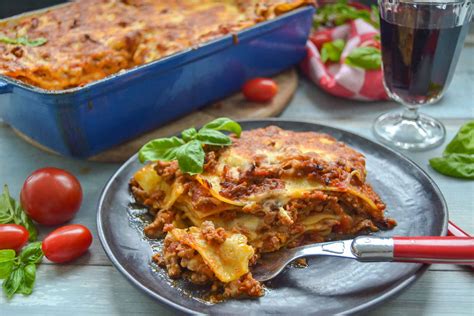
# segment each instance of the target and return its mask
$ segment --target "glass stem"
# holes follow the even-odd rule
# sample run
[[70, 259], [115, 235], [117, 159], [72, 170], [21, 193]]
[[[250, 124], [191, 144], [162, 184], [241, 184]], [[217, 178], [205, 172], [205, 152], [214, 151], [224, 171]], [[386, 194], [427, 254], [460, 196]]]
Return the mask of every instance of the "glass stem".
[[417, 120], [419, 116], [417, 107], [408, 107], [406, 106], [402, 114], [402, 118], [404, 119], [411, 120]]

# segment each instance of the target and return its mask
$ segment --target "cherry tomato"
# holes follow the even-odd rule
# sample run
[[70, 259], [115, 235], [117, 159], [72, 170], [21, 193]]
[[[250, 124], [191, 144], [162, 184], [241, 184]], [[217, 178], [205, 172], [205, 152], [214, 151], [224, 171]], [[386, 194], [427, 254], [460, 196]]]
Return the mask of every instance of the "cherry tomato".
[[324, 43], [331, 42], [332, 40], [331, 34], [330, 30], [322, 30], [312, 34], [310, 37], [310, 39], [318, 49], [320, 51]]
[[72, 224], [61, 227], [53, 231], [43, 240], [42, 249], [45, 256], [51, 261], [57, 263], [62, 263], [74, 260], [79, 257], [87, 251], [91, 244], [93, 239], [92, 235], [88, 228], [82, 225], [76, 224]]
[[82, 201], [82, 191], [80, 183], [74, 175], [64, 170], [56, 168], [49, 167], [36, 170], [26, 179], [20, 194], [21, 203], [27, 215], [40, 224], [49, 225], [56, 225], [64, 223], [72, 219], [79, 209]]
[[26, 228], [20, 225], [14, 224], [0, 224], [0, 249], [12, 249], [16, 251], [20, 250], [27, 241], [29, 237], [29, 234]]
[[256, 78], [246, 82], [243, 87], [242, 91], [247, 100], [254, 102], [267, 102], [273, 99], [273, 97], [278, 93], [278, 87], [274, 80], [266, 78]]

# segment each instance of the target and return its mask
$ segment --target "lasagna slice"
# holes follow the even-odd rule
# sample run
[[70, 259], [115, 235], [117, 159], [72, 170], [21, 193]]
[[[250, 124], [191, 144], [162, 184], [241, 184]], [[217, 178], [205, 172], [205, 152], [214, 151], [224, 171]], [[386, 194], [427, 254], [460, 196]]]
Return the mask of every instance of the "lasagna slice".
[[[192, 225], [197, 228], [189, 229], [188, 233], [212, 223], [215, 227], [245, 236], [249, 245], [253, 248], [255, 259], [261, 253], [276, 251], [283, 247], [293, 247], [309, 243], [345, 238], [360, 233], [393, 228], [395, 221], [384, 217], [385, 205], [367, 182], [364, 156], [358, 152], [328, 135], [311, 132], [287, 131], [274, 126], [242, 132], [241, 138], [232, 137], [232, 145], [227, 147], [205, 146], [206, 157], [203, 173], [196, 175], [182, 174], [176, 161], [166, 162], [160, 161], [147, 165], [137, 172], [131, 182], [131, 189], [138, 202], [146, 206], [155, 217], [154, 221], [145, 228], [146, 235], [154, 239], [169, 231], [167, 239], [179, 239], [173, 229], [183, 229]], [[205, 258], [199, 250], [193, 247], [199, 254]], [[219, 261], [218, 265], [226, 263]], [[213, 270], [216, 276], [218, 270]]]
[[170, 277], [175, 278], [183, 277], [196, 284], [212, 284], [212, 299], [216, 301], [226, 298], [244, 296], [260, 296], [264, 293], [261, 284], [253, 279], [249, 269], [249, 265], [255, 263], [254, 249], [247, 244], [247, 239], [243, 234], [226, 232], [223, 228], [216, 228], [212, 222], [207, 221], [199, 228], [193, 226], [186, 229], [172, 228], [168, 233], [164, 241], [163, 252], [156, 254], [153, 258], [159, 265], [166, 268]]

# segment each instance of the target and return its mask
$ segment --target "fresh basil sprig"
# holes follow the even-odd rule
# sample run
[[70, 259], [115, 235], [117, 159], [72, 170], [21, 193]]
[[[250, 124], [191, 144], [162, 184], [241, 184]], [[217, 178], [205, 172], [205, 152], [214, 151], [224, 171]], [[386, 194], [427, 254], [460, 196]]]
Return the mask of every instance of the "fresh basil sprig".
[[374, 47], [367, 46], [365, 47], [358, 47], [352, 50], [345, 60], [345, 63], [351, 66], [365, 69], [369, 70], [373, 70], [380, 69], [382, 61], [381, 60], [381, 51]]
[[141, 163], [148, 161], [168, 161], [177, 160], [180, 168], [182, 172], [192, 174], [198, 174], [203, 172], [203, 168], [205, 156], [203, 145], [222, 146], [229, 146], [232, 142], [229, 136], [220, 131], [225, 131], [233, 133], [240, 138], [241, 130], [241, 126], [236, 122], [228, 118], [218, 118], [206, 124], [198, 132], [194, 127], [182, 131], [181, 138], [177, 137], [163, 138], [153, 140], [145, 144], [139, 151], [138, 157]]
[[17, 257], [15, 251], [10, 249], [4, 250], [0, 250], [0, 279], [4, 279], [2, 287], [5, 294], [10, 300], [16, 292], [17, 293], [28, 295], [32, 293], [34, 284], [36, 277], [36, 264], [40, 263], [43, 257], [43, 254], [41, 246], [41, 242], [34, 242], [25, 247]]
[[341, 39], [338, 39], [331, 42], [327, 42], [323, 44], [321, 51], [321, 59], [324, 64], [325, 62], [329, 60], [333, 62], [338, 62], [344, 49], [345, 45], [345, 41]]
[[4, 185], [3, 193], [0, 197], [0, 224], [7, 224], [14, 223], [23, 226], [28, 230], [29, 234], [29, 241], [35, 241], [37, 237], [37, 230], [31, 219], [27, 215], [24, 211], [20, 204], [11, 197], [7, 185]]
[[474, 179], [474, 121], [470, 121], [462, 126], [457, 134], [447, 146], [443, 153], [443, 157], [433, 158], [429, 160], [431, 167], [442, 174], [454, 177], [470, 179]]
[[347, 1], [343, 0], [339, 0], [337, 3], [327, 4], [319, 8], [317, 12], [314, 17], [313, 25], [315, 29], [317, 29], [322, 26], [328, 27], [332, 27], [341, 25], [345, 23], [350, 20], [361, 19], [369, 23], [378, 28], [379, 27], [378, 10], [377, 6], [371, 6], [371, 12], [365, 10], [361, 10], [347, 4]]
[[12, 38], [4, 36], [0, 36], [0, 42], [6, 43], [7, 44], [18, 45], [34, 47], [44, 45], [48, 40], [45, 38], [41, 37], [34, 39], [30, 39], [26, 36], [16, 37], [18, 38]]

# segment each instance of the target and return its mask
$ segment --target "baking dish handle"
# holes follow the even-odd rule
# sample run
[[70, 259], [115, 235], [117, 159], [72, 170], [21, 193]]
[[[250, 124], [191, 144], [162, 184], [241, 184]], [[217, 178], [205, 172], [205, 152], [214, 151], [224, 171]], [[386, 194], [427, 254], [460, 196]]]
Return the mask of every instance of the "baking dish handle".
[[12, 90], [12, 85], [4, 81], [0, 80], [0, 94], [10, 93]]

